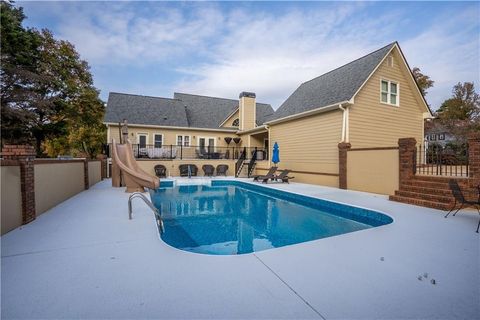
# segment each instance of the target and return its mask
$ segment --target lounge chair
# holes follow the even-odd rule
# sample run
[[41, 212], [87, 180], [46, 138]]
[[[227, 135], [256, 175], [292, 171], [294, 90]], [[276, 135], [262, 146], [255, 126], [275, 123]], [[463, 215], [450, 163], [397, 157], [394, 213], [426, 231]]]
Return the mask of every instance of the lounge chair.
[[292, 170], [285, 169], [284, 171], [283, 169], [279, 175], [275, 175], [274, 178], [275, 181], [281, 180], [283, 184], [284, 182], [289, 183], [289, 179], [293, 179], [295, 177], [289, 177], [288, 175], [291, 171]]
[[161, 178], [165, 178], [166, 176], [166, 167], [163, 165], [159, 164], [154, 167], [154, 170], [157, 177]]
[[[471, 207], [475, 207], [480, 215], [480, 185], [477, 186], [478, 192], [478, 198], [475, 200], [466, 200], [456, 180], [450, 178], [449, 182], [449, 186], [455, 199], [455, 202], [452, 208], [445, 216], [446, 219], [450, 213], [457, 207], [457, 202], [461, 206], [454, 212], [453, 217], [463, 208]], [[480, 225], [480, 221], [479, 221], [476, 232], [479, 232]]]
[[189, 176], [189, 169], [190, 171], [190, 176], [196, 176], [198, 171], [198, 169], [196, 165], [192, 164], [181, 164], [183, 165], [179, 165], [180, 176]]
[[216, 168], [217, 176], [219, 175], [223, 175], [226, 176], [229, 166], [224, 164], [220, 164], [219, 166], [218, 164]]
[[270, 168], [266, 175], [257, 175], [253, 176], [253, 181], [263, 181], [264, 183], [268, 182], [269, 179], [274, 179], [275, 175], [274, 175], [278, 167], [274, 166]]
[[213, 176], [214, 174], [214, 170], [215, 170], [213, 166], [207, 164], [202, 166], [202, 170], [204, 171], [204, 175], [207, 176]]

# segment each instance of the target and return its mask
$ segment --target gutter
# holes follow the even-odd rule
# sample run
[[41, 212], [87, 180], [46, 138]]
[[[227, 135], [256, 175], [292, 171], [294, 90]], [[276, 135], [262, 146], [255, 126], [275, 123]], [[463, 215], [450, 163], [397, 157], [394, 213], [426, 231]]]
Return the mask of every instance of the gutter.
[[237, 132], [236, 130], [236, 134], [239, 135], [247, 134], [259, 131], [268, 130], [268, 128], [266, 124], [259, 126], [252, 129], [247, 130], [243, 131], [238, 130]]
[[[138, 124], [134, 124], [128, 123], [128, 127], [132, 127], [153, 128], [170, 129], [186, 130], [199, 131], [206, 131], [223, 132], [234, 133], [238, 130], [236, 129], [227, 129], [203, 128], [189, 127], [167, 126], [150, 125]], [[108, 122], [102, 122], [106, 125], [118, 126], [118, 123]]]

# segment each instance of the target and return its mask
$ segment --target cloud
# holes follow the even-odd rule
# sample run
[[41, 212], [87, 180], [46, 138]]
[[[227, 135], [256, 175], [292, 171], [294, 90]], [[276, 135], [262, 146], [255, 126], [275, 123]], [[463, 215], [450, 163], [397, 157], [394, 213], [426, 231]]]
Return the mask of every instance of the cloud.
[[[270, 103], [276, 108], [302, 83], [381, 47], [398, 39], [411, 66], [418, 66], [435, 81], [435, 87], [429, 90], [428, 101], [435, 108], [450, 95], [451, 87], [458, 81], [478, 81], [479, 39], [478, 4], [468, 4], [434, 14], [428, 9], [428, 17], [414, 18], [417, 3], [407, 5], [368, 3], [214, 3], [116, 2], [84, 3], [80, 2], [53, 3], [37, 8], [36, 14], [56, 17], [55, 34], [75, 44], [82, 56], [97, 70], [101, 69], [100, 89], [107, 92], [112, 90], [152, 95], [170, 95], [175, 91], [234, 98], [243, 90], [255, 91], [259, 101]], [[126, 70], [119, 79], [117, 69]], [[106, 70], [111, 70], [110, 79]]]

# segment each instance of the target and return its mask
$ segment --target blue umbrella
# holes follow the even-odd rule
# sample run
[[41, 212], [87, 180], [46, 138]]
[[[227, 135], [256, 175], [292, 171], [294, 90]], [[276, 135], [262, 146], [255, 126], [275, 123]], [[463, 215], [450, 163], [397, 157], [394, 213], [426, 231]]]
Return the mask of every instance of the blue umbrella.
[[277, 143], [276, 141], [273, 147], [272, 162], [276, 164], [279, 162], [280, 162], [279, 153], [279, 148]]

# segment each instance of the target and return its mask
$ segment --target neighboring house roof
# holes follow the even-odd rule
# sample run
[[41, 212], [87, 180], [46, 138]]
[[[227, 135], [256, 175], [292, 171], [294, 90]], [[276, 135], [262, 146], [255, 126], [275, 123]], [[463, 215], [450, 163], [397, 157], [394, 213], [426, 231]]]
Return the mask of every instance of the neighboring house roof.
[[169, 126], [188, 127], [187, 116], [184, 105], [180, 100], [174, 99], [155, 97], [137, 95], [111, 92], [108, 99], [105, 117], [105, 122], [117, 123], [127, 119], [130, 124], [139, 124], [165, 126]]
[[[118, 93], [112, 92], [109, 96], [106, 109], [105, 122], [117, 123], [127, 119], [130, 124], [139, 124], [163, 126], [168, 126], [202, 128], [218, 129], [222, 122], [238, 108], [238, 100], [220, 98], [181, 93], [174, 93], [174, 99]], [[256, 103], [256, 113], [257, 125], [262, 125], [266, 117], [274, 112], [270, 104]]]
[[319, 108], [350, 100], [361, 87], [375, 69], [396, 43], [394, 42], [365, 56], [360, 58], [311, 80], [301, 84], [277, 110], [273, 116], [268, 119], [269, 121], [278, 119]]

